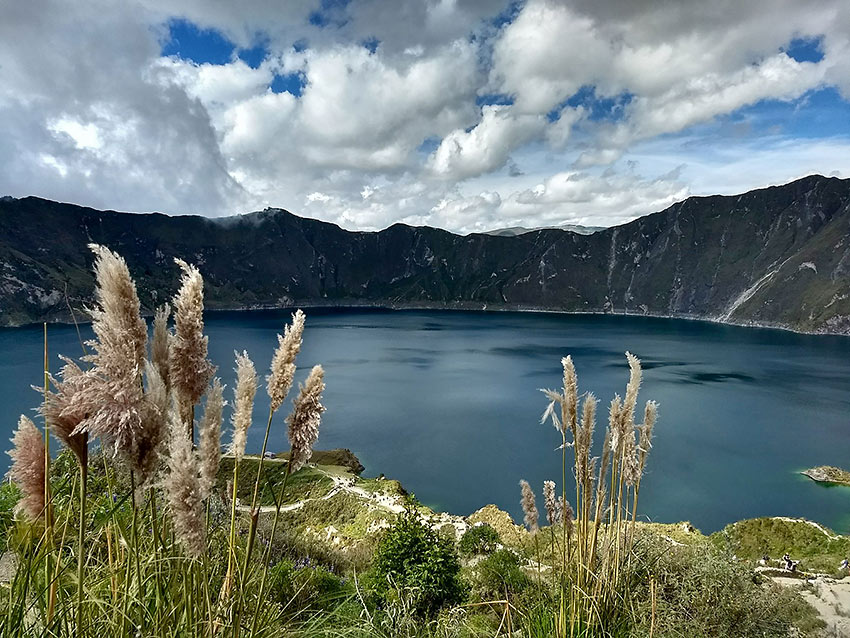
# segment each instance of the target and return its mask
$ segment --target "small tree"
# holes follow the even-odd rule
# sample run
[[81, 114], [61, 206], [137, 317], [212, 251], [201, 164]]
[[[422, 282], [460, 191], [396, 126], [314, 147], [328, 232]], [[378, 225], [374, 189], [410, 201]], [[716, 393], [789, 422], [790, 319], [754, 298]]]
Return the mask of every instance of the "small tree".
[[416, 511], [412, 507], [403, 513], [381, 539], [376, 550], [372, 573], [373, 590], [379, 603], [384, 604], [399, 599], [409, 604], [415, 613], [425, 616], [433, 615], [443, 606], [456, 604], [462, 601], [466, 594], [466, 587], [460, 578], [460, 563], [452, 540], [439, 535], [430, 527], [421, 523]]
[[471, 556], [483, 554], [489, 554], [495, 551], [501, 539], [497, 531], [487, 523], [483, 523], [472, 527], [465, 532], [458, 545], [459, 552], [465, 556]]

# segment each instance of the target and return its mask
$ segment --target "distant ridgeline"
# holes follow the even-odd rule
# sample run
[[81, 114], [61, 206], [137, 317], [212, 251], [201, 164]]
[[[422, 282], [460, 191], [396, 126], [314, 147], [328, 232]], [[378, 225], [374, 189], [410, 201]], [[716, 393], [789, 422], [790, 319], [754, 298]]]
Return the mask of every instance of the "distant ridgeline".
[[89, 300], [93, 290], [90, 241], [106, 245], [126, 257], [148, 312], [162, 302], [144, 291], [175, 291], [179, 272], [172, 259], [178, 256], [196, 264], [204, 274], [208, 308], [369, 305], [401, 308], [536, 309], [701, 318], [746, 324], [771, 325], [813, 332], [850, 334], [850, 180], [810, 176], [786, 185], [757, 190], [738, 196], [694, 197], [627, 224], [586, 235], [558, 229], [544, 229], [513, 236], [478, 234], [462, 236], [437, 229], [396, 224], [380, 232], [348, 232], [333, 224], [302, 218], [278, 209], [225, 218], [106, 212], [35, 198], [0, 198], [0, 326], [69, 318], [65, 292], [75, 309]]

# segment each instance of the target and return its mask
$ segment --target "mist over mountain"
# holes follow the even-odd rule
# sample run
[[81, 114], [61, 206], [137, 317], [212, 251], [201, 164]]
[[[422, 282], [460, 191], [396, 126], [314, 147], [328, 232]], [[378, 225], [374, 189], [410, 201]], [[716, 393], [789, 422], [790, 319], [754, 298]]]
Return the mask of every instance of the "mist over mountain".
[[563, 224], [556, 226], [549, 226], [537, 228], [528, 228], [520, 226], [516, 226], [496, 229], [488, 231], [484, 234], [500, 236], [514, 236], [524, 234], [538, 230], [557, 230], [568, 231], [586, 235], [602, 230], [606, 227], [596, 226], [587, 226], [572, 224]]
[[93, 288], [91, 242], [103, 244], [125, 256], [147, 312], [166, 300], [149, 291], [175, 291], [179, 272], [172, 259], [178, 256], [198, 265], [205, 277], [208, 309], [338, 305], [487, 309], [526, 309], [659, 315], [777, 326], [812, 332], [850, 333], [850, 181], [814, 175], [786, 184], [732, 196], [691, 197], [660, 212], [588, 235], [557, 229], [540, 229], [512, 236], [477, 234], [462, 236], [434, 228], [396, 224], [378, 232], [353, 232], [276, 208], [223, 219], [100, 211], [33, 197], [0, 199], [0, 324], [9, 326], [38, 321], [69, 320], [68, 303], [77, 310], [90, 301]]

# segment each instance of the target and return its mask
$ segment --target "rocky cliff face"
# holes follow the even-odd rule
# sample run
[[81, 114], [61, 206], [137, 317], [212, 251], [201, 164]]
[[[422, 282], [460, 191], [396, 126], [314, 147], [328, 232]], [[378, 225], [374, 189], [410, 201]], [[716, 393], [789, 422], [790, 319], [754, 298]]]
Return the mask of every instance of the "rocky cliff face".
[[89, 299], [93, 288], [89, 242], [102, 243], [124, 255], [138, 283], [143, 303], [149, 311], [176, 289], [178, 270], [172, 262], [176, 255], [198, 264], [206, 279], [208, 308], [226, 308], [356, 304], [460, 308], [525, 309], [665, 315], [783, 326], [803, 331], [850, 333], [850, 180], [811, 176], [786, 185], [753, 191], [742, 195], [690, 198], [658, 213], [587, 236], [560, 230], [542, 230], [511, 237], [480, 234], [461, 236], [433, 228], [396, 225], [379, 232], [352, 232], [276, 209], [224, 219], [106, 212], [34, 198], [0, 199], [0, 325], [68, 318], [66, 296], [76, 308]]

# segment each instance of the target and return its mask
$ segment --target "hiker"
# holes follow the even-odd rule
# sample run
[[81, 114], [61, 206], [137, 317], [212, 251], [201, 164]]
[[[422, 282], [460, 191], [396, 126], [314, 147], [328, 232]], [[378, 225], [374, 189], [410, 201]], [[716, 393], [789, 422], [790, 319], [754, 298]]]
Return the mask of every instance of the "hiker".
[[846, 557], [841, 563], [839, 570], [846, 570], [850, 569], [850, 562]]
[[786, 552], [781, 559], [783, 564], [783, 568], [789, 571], [793, 571], [793, 563], [791, 559], [789, 554]]

